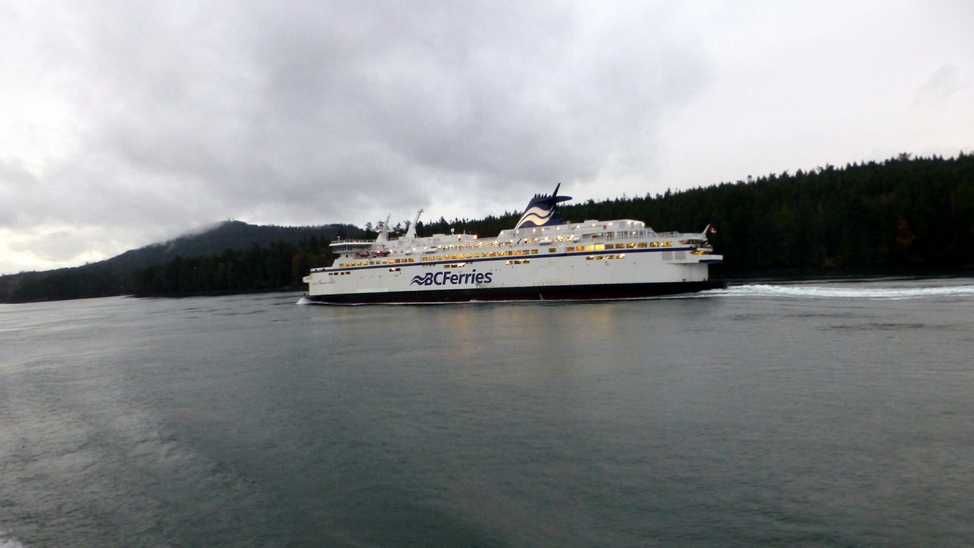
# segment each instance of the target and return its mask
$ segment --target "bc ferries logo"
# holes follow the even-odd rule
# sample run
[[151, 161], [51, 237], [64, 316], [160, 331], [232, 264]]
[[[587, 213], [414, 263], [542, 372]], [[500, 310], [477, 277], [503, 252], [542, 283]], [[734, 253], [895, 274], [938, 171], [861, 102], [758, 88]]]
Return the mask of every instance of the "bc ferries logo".
[[492, 283], [492, 272], [480, 273], [474, 271], [467, 273], [435, 272], [435, 273], [429, 272], [423, 275], [414, 276], [409, 285], [432, 286], [476, 284]]
[[552, 195], [535, 195], [528, 205], [515, 227], [515, 229], [545, 226], [557, 225], [562, 223], [557, 207], [557, 203], [572, 199], [567, 196], [558, 196], [557, 193], [560, 186], [560, 182]]

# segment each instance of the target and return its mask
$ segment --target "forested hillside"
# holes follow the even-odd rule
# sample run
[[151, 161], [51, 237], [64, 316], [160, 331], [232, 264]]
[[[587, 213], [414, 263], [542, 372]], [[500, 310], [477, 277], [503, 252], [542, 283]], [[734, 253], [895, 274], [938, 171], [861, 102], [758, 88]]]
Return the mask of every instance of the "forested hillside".
[[[699, 231], [711, 223], [718, 231], [710, 237], [717, 252], [725, 256], [724, 273], [731, 275], [745, 270], [828, 269], [839, 267], [881, 267], [893, 269], [914, 265], [949, 267], [974, 264], [974, 156], [962, 153], [956, 158], [913, 158], [905, 154], [891, 160], [838, 167], [827, 165], [808, 172], [784, 173], [661, 195], [564, 205], [560, 209], [565, 220], [641, 219], [657, 231]], [[224, 223], [219, 229], [203, 235], [128, 252], [110, 260], [77, 268], [0, 277], [0, 303], [127, 294], [154, 295], [185, 295], [267, 290], [297, 286], [311, 267], [331, 264], [328, 245], [336, 235], [359, 237], [371, 234], [355, 227], [334, 225], [313, 228], [255, 227], [241, 223]], [[445, 220], [416, 226], [420, 236], [455, 231], [491, 236], [517, 223], [517, 212], [475, 220]]]
[[[363, 230], [351, 225], [329, 225], [314, 227], [257, 226], [237, 221], [225, 221], [206, 231], [129, 251], [107, 260], [78, 267], [0, 276], [0, 302], [22, 302], [97, 297], [138, 293], [164, 294], [261, 290], [289, 285], [292, 279], [291, 267], [308, 269], [311, 264], [324, 264], [329, 242], [337, 236], [356, 237], [366, 234]], [[212, 266], [220, 273], [213, 280], [194, 277], [199, 281], [190, 288], [186, 281], [190, 275], [179, 271], [183, 268], [196, 268], [205, 263], [204, 270], [216, 259], [220, 260]], [[158, 265], [165, 265], [174, 279], [171, 283], [159, 281]], [[283, 261], [288, 263], [286, 279], [268, 264], [279, 264]], [[172, 288], [187, 288], [182, 291]]]
[[[905, 154], [881, 163], [871, 162], [839, 168], [829, 165], [807, 172], [785, 173], [662, 195], [561, 206], [562, 218], [573, 220], [626, 218], [644, 221], [658, 231], [700, 231], [710, 223], [718, 230], [711, 238], [717, 251], [725, 256], [725, 272], [747, 269], [825, 268], [840, 266], [894, 266], [923, 264], [946, 266], [974, 264], [974, 156], [962, 154], [955, 159], [915, 158]], [[514, 224], [519, 216], [510, 212], [504, 216], [472, 221], [437, 222], [420, 228], [421, 233], [460, 231], [490, 236]]]
[[300, 283], [303, 276], [307, 275], [312, 267], [328, 265], [334, 260], [329, 248], [329, 240], [312, 237], [295, 244], [284, 242], [276, 242], [266, 246], [255, 244], [247, 251], [227, 250], [217, 255], [188, 258], [178, 257], [172, 261], [147, 268], [137, 273], [134, 280], [134, 292], [141, 296], [156, 296], [233, 293], [281, 289]]

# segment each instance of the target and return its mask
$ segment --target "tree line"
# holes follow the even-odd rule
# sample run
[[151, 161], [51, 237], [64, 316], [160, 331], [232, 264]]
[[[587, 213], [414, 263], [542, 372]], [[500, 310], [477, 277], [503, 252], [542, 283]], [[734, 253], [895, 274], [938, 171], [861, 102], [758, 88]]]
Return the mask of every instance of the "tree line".
[[298, 244], [277, 242], [264, 246], [255, 243], [249, 250], [227, 250], [220, 254], [204, 257], [184, 258], [180, 256], [166, 263], [152, 266], [137, 273], [134, 278], [133, 291], [138, 296], [162, 296], [204, 294], [218, 294], [266, 291], [297, 286], [313, 267], [329, 264], [333, 261], [329, 240], [311, 237]]
[[27, 273], [3, 277], [9, 279], [8, 283], [0, 286], [0, 302], [28, 302], [123, 295], [154, 296], [178, 296], [254, 292], [298, 287], [311, 268], [330, 264], [333, 259], [329, 246], [331, 239], [312, 236], [296, 243], [281, 241], [265, 245], [255, 243], [248, 249], [227, 249], [220, 253], [194, 257], [177, 256], [165, 262], [131, 270], [121, 270], [106, 262], [46, 272]]
[[[961, 153], [955, 158], [913, 158], [906, 153], [882, 162], [851, 163], [842, 168], [829, 165], [805, 172], [800, 170], [678, 192], [560, 206], [562, 219], [574, 221], [624, 219], [642, 220], [657, 231], [699, 232], [709, 224], [718, 230], [710, 237], [716, 252], [724, 256], [723, 274], [731, 275], [755, 269], [817, 269], [841, 267], [896, 267], [916, 265], [952, 267], [974, 263], [974, 155]], [[255, 243], [247, 249], [227, 249], [220, 253], [191, 257], [181, 256], [150, 266], [122, 272], [102, 263], [30, 275], [13, 283], [0, 279], [0, 301], [16, 302], [130, 294], [153, 296], [231, 293], [299, 287], [311, 268], [332, 264], [328, 237], [314, 236], [291, 242]], [[519, 214], [509, 212], [476, 220], [459, 219], [417, 224], [417, 234], [422, 236], [453, 231], [489, 237], [515, 225]], [[376, 233], [349, 227], [339, 233], [357, 237], [374, 237]]]
[[[961, 153], [955, 158], [912, 158], [908, 153], [882, 162], [851, 163], [842, 168], [829, 165], [809, 171], [786, 172], [686, 191], [560, 206], [562, 219], [574, 221], [624, 219], [639, 220], [658, 231], [700, 232], [709, 224], [718, 231], [710, 237], [716, 252], [723, 254], [725, 274], [754, 269], [815, 269], [837, 267], [892, 267], [908, 265], [954, 266], [974, 264], [974, 155]], [[495, 236], [500, 229], [513, 227], [519, 216], [514, 212], [498, 217], [489, 217], [479, 220], [442, 220], [417, 228], [420, 234], [463, 232]]]

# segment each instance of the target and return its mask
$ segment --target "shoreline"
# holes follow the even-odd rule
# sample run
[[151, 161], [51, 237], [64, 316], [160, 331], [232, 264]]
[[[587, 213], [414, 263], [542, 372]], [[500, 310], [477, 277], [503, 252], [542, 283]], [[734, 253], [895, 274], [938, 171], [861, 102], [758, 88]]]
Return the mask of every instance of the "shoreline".
[[[799, 283], [816, 281], [829, 283], [836, 282], [874, 281], [885, 279], [907, 280], [916, 279], [957, 278], [974, 277], [974, 265], [953, 266], [955, 267], [935, 266], [858, 267], [834, 267], [814, 269], [801, 268], [787, 269], [749, 269], [734, 271], [730, 273], [722, 272], [715, 279], [731, 285], [744, 285], [754, 283]], [[234, 291], [217, 291], [186, 293], [158, 294], [128, 294], [124, 293], [76, 298], [27, 301], [0, 301], [0, 304], [24, 304], [96, 298], [121, 297], [144, 299], [175, 299], [292, 292], [297, 293], [304, 293], [308, 290], [306, 284], [297, 284], [283, 287]]]

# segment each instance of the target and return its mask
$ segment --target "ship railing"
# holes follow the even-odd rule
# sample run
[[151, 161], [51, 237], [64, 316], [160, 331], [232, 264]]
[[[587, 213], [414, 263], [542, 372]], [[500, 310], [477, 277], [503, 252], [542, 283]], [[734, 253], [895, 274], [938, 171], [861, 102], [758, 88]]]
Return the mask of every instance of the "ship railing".
[[335, 241], [330, 244], [330, 246], [348, 245], [357, 246], [366, 245], [370, 245], [374, 243], [374, 240], [342, 240], [338, 241]]

